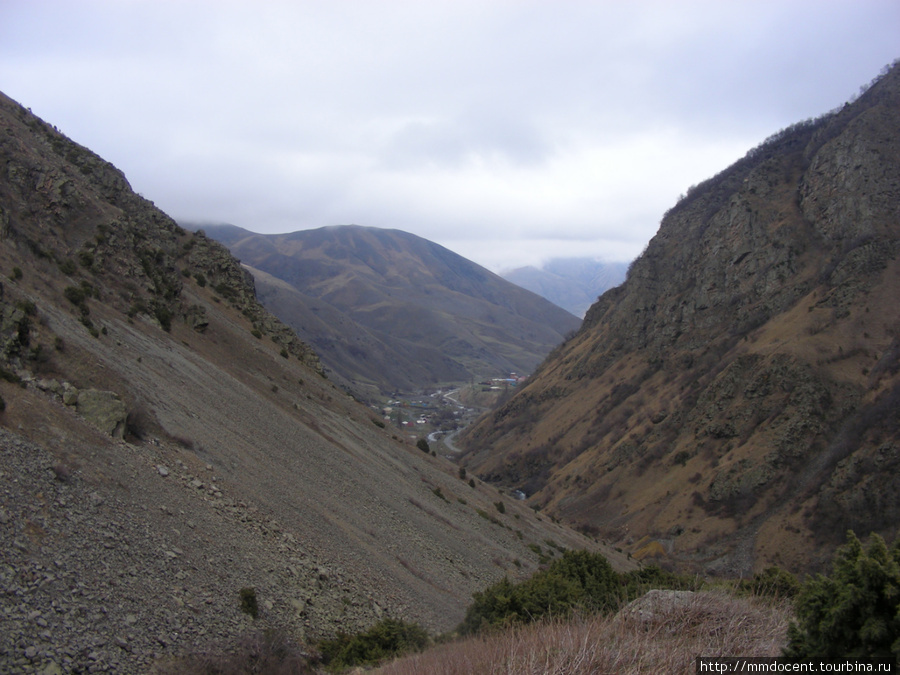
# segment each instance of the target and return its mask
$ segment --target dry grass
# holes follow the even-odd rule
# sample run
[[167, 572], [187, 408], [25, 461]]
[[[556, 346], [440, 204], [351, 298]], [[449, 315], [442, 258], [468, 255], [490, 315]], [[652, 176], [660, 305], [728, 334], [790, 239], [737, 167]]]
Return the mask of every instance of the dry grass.
[[696, 593], [687, 602], [651, 616], [582, 617], [569, 621], [555, 620], [438, 646], [426, 652], [398, 660], [376, 671], [381, 675], [410, 675], [424, 673], [432, 675], [468, 675], [472, 673], [523, 675], [551, 674], [580, 675], [655, 673], [694, 673], [696, 656], [778, 656], [785, 643], [790, 611], [787, 605], [766, 603], [713, 592]]

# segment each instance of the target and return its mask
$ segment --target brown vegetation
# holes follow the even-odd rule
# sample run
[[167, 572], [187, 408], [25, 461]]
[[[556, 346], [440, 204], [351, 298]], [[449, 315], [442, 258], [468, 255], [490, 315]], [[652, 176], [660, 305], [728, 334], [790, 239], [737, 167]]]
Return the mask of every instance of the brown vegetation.
[[695, 673], [695, 656], [779, 656], [785, 644], [790, 612], [787, 604], [740, 598], [713, 592], [696, 593], [688, 602], [651, 616], [587, 616], [568, 621], [555, 620], [441, 645], [423, 653], [400, 659], [376, 671], [380, 675], [468, 675], [472, 673], [514, 673], [522, 675], [618, 675], [644, 673]]

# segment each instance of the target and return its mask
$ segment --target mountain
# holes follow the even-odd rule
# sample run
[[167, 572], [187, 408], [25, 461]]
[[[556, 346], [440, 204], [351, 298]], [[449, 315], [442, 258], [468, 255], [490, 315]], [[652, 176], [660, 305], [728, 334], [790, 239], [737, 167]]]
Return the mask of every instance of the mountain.
[[272, 235], [256, 234], [231, 225], [203, 227], [204, 233], [226, 245], [254, 274], [259, 296], [264, 305], [314, 347], [326, 366], [353, 387], [384, 391], [416, 389], [424, 386], [515, 373], [530, 373], [550, 351], [581, 324], [579, 319], [535, 294], [525, 290], [437, 244], [403, 231], [347, 225]]
[[502, 272], [501, 276], [512, 283], [538, 294], [576, 316], [583, 317], [587, 310], [603, 292], [624, 282], [629, 263], [599, 261], [591, 258], [556, 258], [548, 261], [539, 268], [534, 266], [522, 267]]
[[900, 150], [900, 69], [895, 65], [856, 100], [827, 115], [782, 130], [725, 171], [695, 187], [663, 217], [659, 231], [632, 266], [624, 284], [605, 293], [588, 311], [580, 331], [548, 357], [521, 391], [466, 432], [467, 466], [488, 481], [525, 490], [531, 503], [569, 523], [607, 539], [642, 559], [654, 558], [708, 572], [745, 573], [773, 563], [804, 571], [821, 566], [849, 528], [892, 538], [900, 522], [900, 499], [895, 480], [900, 464]]
[[[478, 481], [460, 481], [456, 464], [416, 449], [415, 441], [327, 381], [316, 353], [258, 303], [251, 278], [222, 244], [184, 229], [131, 189], [121, 171], [70, 140], [7, 97], [0, 95], [0, 273], [0, 617], [0, 670], [14, 672], [147, 672], [154, 660], [193, 649], [221, 649], [252, 629], [282, 629], [306, 639], [366, 628], [383, 615], [419, 622], [432, 630], [448, 630], [461, 619], [472, 593], [506, 576], [521, 578], [535, 570], [548, 539], [561, 548], [598, 548], [593, 541], [556, 524]], [[258, 619], [249, 616], [250, 597], [257, 599]], [[630, 565], [624, 557], [610, 552], [617, 565]]]

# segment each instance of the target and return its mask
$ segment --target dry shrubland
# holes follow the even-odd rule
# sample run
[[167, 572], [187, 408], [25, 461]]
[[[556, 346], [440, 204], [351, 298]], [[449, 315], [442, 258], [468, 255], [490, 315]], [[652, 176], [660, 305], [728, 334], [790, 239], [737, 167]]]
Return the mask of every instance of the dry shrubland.
[[567, 620], [555, 619], [440, 645], [425, 652], [399, 659], [375, 671], [381, 675], [410, 675], [424, 673], [435, 675], [468, 675], [472, 673], [526, 675], [531, 674], [590, 675], [641, 673], [694, 673], [696, 656], [778, 656], [785, 645], [787, 628], [791, 613], [788, 603], [764, 601], [715, 592], [689, 594], [688, 599], [654, 611], [622, 612], [614, 616], [585, 616]]

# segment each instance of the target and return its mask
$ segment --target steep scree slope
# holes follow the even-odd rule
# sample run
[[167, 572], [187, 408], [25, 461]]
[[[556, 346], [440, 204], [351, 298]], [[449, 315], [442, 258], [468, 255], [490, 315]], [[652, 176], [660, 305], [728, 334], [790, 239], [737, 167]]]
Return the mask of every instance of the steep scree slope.
[[535, 570], [539, 559], [528, 546], [550, 539], [565, 547], [593, 546], [592, 542], [509, 500], [504, 516], [492, 504], [505, 498], [480, 483], [474, 489], [457, 477], [456, 466], [418, 451], [407, 438], [398, 439], [364, 408], [323, 378], [316, 354], [258, 304], [250, 278], [222, 245], [184, 230], [132, 190], [119, 171], [0, 94], [0, 395], [5, 405], [0, 418], [0, 670], [12, 672], [145, 672], [156, 658], [233, 641], [254, 622], [240, 610], [240, 589], [256, 588], [262, 627], [280, 626], [307, 639], [362, 628], [387, 615], [418, 621], [435, 630], [449, 629], [460, 619], [472, 593], [508, 574], [517, 578]]

